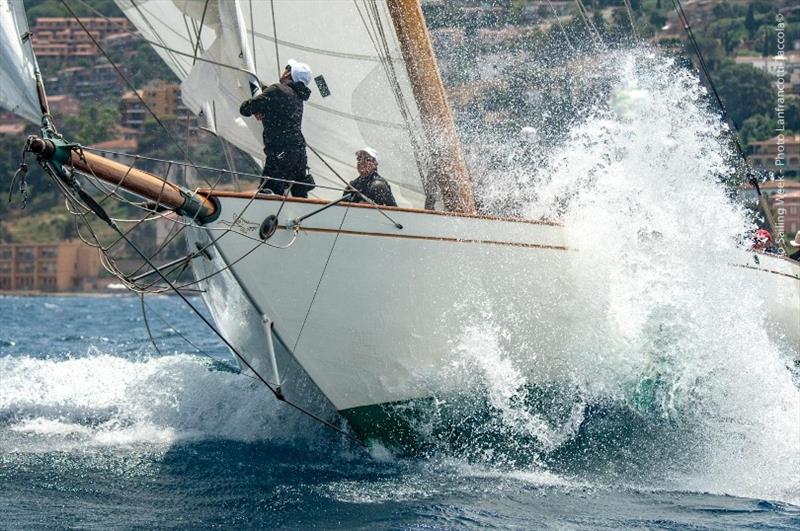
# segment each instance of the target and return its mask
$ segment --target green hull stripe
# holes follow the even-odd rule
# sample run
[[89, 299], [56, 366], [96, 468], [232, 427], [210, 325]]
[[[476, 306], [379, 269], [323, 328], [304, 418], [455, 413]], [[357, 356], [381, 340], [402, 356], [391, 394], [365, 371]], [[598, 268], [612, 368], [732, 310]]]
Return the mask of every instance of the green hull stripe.
[[418, 434], [413, 426], [419, 415], [420, 400], [406, 402], [396, 402], [367, 406], [363, 406], [340, 411], [341, 415], [345, 417], [356, 432], [369, 443], [377, 442], [393, 450], [411, 454], [418, 453], [421, 449]]

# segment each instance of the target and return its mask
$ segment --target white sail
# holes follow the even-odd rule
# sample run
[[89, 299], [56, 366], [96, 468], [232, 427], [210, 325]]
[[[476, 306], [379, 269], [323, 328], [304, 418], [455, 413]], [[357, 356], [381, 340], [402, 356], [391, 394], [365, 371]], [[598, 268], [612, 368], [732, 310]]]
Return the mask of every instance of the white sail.
[[[239, 117], [238, 105], [249, 96], [251, 72], [264, 84], [274, 83], [290, 57], [308, 63], [316, 76], [322, 75], [331, 95], [323, 97], [317, 84], [311, 83], [312, 95], [305, 107], [303, 129], [309, 148], [309, 166], [318, 183], [341, 188], [343, 184], [335, 173], [348, 180], [356, 178], [354, 152], [365, 145], [373, 146], [380, 154], [380, 172], [392, 185], [400, 205], [422, 207], [424, 203], [425, 150], [418, 110], [385, 0], [332, 1], [328, 0], [288, 1], [229, 0], [116, 0], [126, 15], [147, 39], [156, 43], [155, 49], [183, 82], [183, 100], [196, 114], [212, 112], [217, 134], [262, 161], [261, 124], [254, 119]], [[341, 193], [317, 188], [315, 196], [333, 197]], [[327, 166], [314, 152], [324, 157]]]
[[22, 42], [22, 37], [29, 31], [22, 0], [0, 0], [0, 106], [34, 123], [39, 123], [41, 119], [36, 88], [35, 75], [35, 61], [31, 53], [30, 46]]

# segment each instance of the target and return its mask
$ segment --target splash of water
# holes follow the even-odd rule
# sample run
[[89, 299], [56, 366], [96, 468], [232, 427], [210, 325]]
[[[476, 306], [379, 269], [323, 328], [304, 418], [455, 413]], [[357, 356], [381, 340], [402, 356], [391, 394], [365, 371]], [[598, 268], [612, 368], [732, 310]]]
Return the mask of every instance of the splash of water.
[[[3, 384], [0, 388], [0, 425], [6, 425], [4, 438], [13, 434], [42, 436], [43, 450], [79, 448], [90, 446], [112, 446], [138, 444], [168, 445], [184, 441], [200, 439], [225, 439], [241, 441], [269, 440], [295, 443], [310, 442], [323, 435], [315, 427], [277, 406], [257, 382], [235, 373], [217, 370], [200, 357], [181, 354], [149, 359], [131, 360], [95, 352], [85, 357], [57, 360], [7, 356], [0, 358], [0, 372], [3, 376]], [[0, 441], [0, 449], [34, 451], [36, 444], [22, 444], [14, 438]]]
[[[725, 127], [708, 107], [705, 92], [691, 73], [651, 50], [608, 53], [591, 75], [603, 74], [616, 97], [592, 110], [535, 169], [522, 161], [492, 182], [496, 189], [512, 196], [509, 203], [529, 217], [558, 219], [564, 224], [568, 247], [579, 249], [571, 274], [583, 305], [569, 309], [578, 325], [563, 355], [571, 365], [560, 392], [569, 395], [577, 408], [558, 421], [546, 420], [519, 396], [532, 382], [526, 381], [524, 365], [533, 361], [507, 349], [497, 335], [507, 333], [489, 319], [489, 326], [466, 327], [457, 349], [465, 366], [478, 367], [489, 401], [512, 433], [536, 438], [539, 452], [557, 454], [569, 445], [585, 449], [594, 445], [587, 406], [611, 403], [627, 412], [605, 426], [613, 451], [594, 455], [619, 471], [621, 458], [634, 463], [622, 479], [633, 482], [657, 481], [678, 488], [800, 501], [800, 392], [793, 383], [786, 363], [800, 355], [795, 347], [775, 343], [766, 333], [764, 296], [749, 276], [731, 265], [742, 258], [738, 243], [754, 224], [745, 209], [732, 203], [720, 179], [733, 171]], [[649, 438], [648, 444], [626, 446], [636, 437]]]

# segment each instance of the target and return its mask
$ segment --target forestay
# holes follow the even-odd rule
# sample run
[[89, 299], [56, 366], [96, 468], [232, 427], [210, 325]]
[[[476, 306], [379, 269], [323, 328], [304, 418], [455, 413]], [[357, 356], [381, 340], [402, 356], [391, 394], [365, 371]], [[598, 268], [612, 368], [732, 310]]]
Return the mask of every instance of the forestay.
[[36, 89], [35, 74], [35, 63], [31, 53], [30, 45], [22, 42], [22, 37], [29, 31], [22, 0], [0, 0], [0, 106], [32, 122], [37, 123], [41, 122], [41, 116]]
[[[345, 180], [356, 178], [354, 151], [368, 144], [380, 152], [380, 173], [389, 180], [400, 205], [422, 207], [426, 201], [423, 186], [427, 159], [418, 109], [385, 0], [306, 0], [302, 1], [260, 0], [115, 0], [127, 16], [183, 82], [182, 93], [185, 104], [203, 118], [211, 130], [263, 162], [261, 124], [254, 119], [238, 116], [239, 103], [250, 96], [252, 74], [263, 84], [275, 83], [290, 57], [309, 64], [317, 77], [321, 75], [331, 94], [323, 98], [319, 83], [312, 83], [312, 96], [305, 106], [303, 129], [309, 148], [309, 166], [318, 183], [342, 188], [343, 184], [312, 150], [316, 150]], [[313, 195], [331, 198], [341, 192], [317, 189]]]

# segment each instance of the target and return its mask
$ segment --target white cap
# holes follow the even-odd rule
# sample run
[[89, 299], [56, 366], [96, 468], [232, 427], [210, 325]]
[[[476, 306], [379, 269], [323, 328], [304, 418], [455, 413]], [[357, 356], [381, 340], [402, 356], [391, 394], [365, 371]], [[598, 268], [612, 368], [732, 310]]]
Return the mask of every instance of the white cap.
[[365, 146], [357, 151], [356, 154], [357, 155], [360, 153], [365, 153], [375, 160], [376, 163], [380, 162], [379, 161], [378, 153], [375, 149], [368, 146]]
[[294, 82], [302, 82], [307, 87], [311, 83], [312, 77], [312, 73], [311, 69], [307, 64], [299, 62], [293, 59], [289, 59], [287, 64], [291, 69], [291, 77]]

